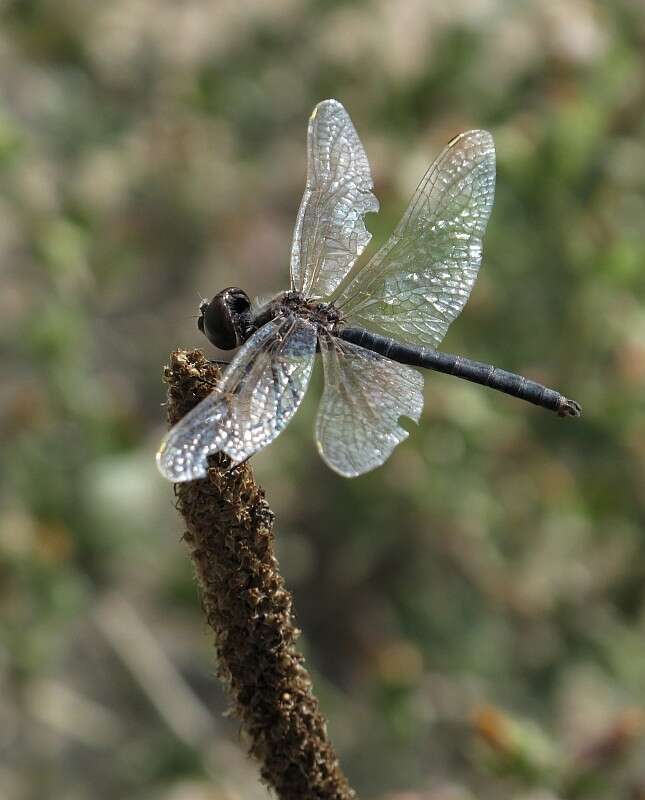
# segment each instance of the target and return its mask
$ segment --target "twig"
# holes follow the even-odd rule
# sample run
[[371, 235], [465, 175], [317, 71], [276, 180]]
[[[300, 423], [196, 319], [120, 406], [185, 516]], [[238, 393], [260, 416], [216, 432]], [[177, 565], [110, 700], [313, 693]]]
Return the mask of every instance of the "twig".
[[[176, 485], [177, 508], [183, 516], [188, 531], [183, 536], [193, 560], [206, 620], [215, 633], [219, 677], [225, 682], [232, 696], [232, 709], [250, 740], [250, 753], [260, 761], [262, 778], [282, 800], [349, 800], [355, 796], [340, 769], [301, 654], [294, 647], [299, 633], [292, 619], [292, 597], [285, 588], [273, 550], [273, 516], [261, 488], [255, 482], [248, 463], [231, 469], [226, 456], [218, 455], [212, 458], [208, 478]], [[168, 417], [172, 425], [209, 392], [220, 377], [219, 367], [206, 360], [200, 351], [174, 351], [164, 376], [168, 386]]]
[[114, 592], [105, 595], [95, 608], [93, 616], [97, 627], [147, 696], [165, 722], [178, 739], [188, 746], [197, 747], [213, 732], [213, 719], [174, 666], [164, 650], [154, 638], [132, 605], [122, 596]]

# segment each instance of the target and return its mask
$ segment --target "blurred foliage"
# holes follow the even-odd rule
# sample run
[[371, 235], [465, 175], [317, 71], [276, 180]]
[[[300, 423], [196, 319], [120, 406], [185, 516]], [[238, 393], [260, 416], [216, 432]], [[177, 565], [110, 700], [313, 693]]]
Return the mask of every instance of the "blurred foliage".
[[361, 0], [115, 0], [5, 0], [0, 5], [0, 338], [8, 358], [0, 392], [2, 425], [0, 540], [0, 796], [8, 798], [159, 798], [193, 800], [267, 797], [224, 709], [169, 488], [156, 473], [152, 456], [163, 429], [161, 368], [173, 346], [203, 344], [191, 318], [199, 298], [232, 283], [260, 295], [285, 287], [291, 231], [304, 183], [306, 119], [315, 102], [331, 95], [346, 104], [366, 145], [383, 211], [367, 220], [377, 246], [390, 231], [429, 161], [455, 132], [488, 126], [497, 140], [498, 198], [485, 241], [484, 267], [467, 309], [447, 336], [446, 349], [528, 374], [582, 401], [585, 416], [575, 423], [441, 375], [427, 375], [427, 404], [421, 424], [384, 467], [360, 480], [345, 481], [324, 468], [311, 441], [319, 378], [289, 430], [254, 462], [276, 513], [282, 564], [295, 596], [303, 642], [341, 759], [360, 796], [401, 800], [610, 800], [645, 798], [645, 493], [645, 236], [645, 7], [641, 1], [512, 0]]

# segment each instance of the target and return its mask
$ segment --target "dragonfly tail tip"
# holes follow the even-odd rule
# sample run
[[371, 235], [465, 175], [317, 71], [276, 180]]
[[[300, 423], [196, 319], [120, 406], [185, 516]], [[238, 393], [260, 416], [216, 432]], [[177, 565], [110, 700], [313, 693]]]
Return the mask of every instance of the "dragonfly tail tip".
[[577, 402], [562, 396], [557, 412], [560, 417], [580, 417], [582, 413], [581, 405]]

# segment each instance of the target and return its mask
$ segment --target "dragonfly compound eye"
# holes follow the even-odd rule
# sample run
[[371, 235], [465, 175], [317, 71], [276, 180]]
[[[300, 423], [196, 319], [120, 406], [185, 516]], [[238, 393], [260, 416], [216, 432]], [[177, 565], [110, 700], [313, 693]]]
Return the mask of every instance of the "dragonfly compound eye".
[[243, 290], [236, 288], [228, 288], [215, 295], [211, 301], [200, 306], [200, 316], [198, 320], [198, 328], [206, 335], [210, 342], [220, 349], [229, 350], [238, 347], [246, 340], [250, 322], [250, 300]]

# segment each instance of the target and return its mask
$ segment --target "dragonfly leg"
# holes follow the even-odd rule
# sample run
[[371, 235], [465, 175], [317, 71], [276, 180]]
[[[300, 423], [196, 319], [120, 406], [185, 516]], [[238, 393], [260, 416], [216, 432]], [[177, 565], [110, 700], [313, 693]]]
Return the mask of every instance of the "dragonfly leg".
[[249, 461], [251, 457], [251, 455], [250, 455], [241, 461], [234, 464], [231, 464], [224, 472], [229, 473], [238, 468], [241, 467]]

